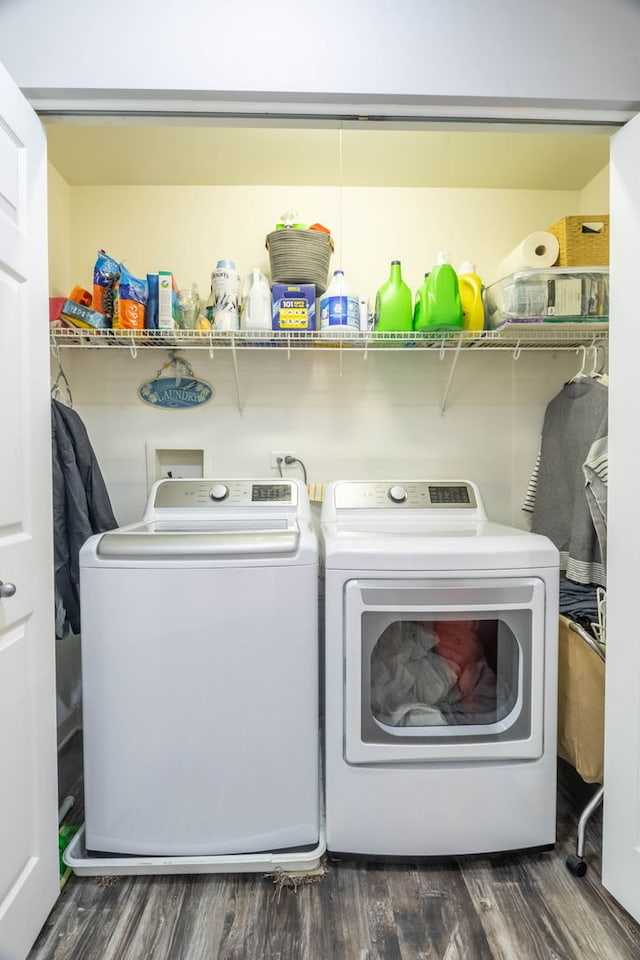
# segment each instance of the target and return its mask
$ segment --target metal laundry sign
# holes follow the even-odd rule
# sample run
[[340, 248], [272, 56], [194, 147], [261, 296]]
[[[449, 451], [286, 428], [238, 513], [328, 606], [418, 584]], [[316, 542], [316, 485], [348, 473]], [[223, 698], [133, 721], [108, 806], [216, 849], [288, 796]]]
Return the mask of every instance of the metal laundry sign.
[[[196, 377], [189, 363], [171, 351], [169, 360], [158, 372], [154, 378], [142, 384], [138, 391], [139, 398], [146, 404], [161, 409], [187, 409], [203, 405], [213, 398], [214, 394], [213, 387], [208, 383]], [[176, 370], [172, 376], [162, 376], [163, 373], [172, 367]]]

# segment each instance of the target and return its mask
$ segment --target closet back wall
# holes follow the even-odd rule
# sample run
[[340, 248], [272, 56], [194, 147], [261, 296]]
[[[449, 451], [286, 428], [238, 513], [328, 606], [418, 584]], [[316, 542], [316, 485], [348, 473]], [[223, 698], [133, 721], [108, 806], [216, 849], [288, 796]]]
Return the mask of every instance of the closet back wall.
[[[292, 353], [270, 350], [239, 352], [238, 359], [243, 417], [239, 414], [231, 354], [223, 350], [183, 352], [199, 376], [214, 384], [215, 400], [200, 409], [178, 412], [153, 410], [137, 400], [138, 385], [154, 375], [168, 357], [163, 350], [140, 350], [135, 360], [127, 350], [62, 350], [63, 363], [73, 391], [74, 404], [85, 421], [105, 475], [118, 519], [122, 524], [139, 518], [147, 496], [146, 441], [207, 448], [216, 476], [276, 475], [270, 464], [270, 450], [291, 449], [306, 462], [310, 480], [323, 481], [339, 477], [468, 477], [479, 481], [491, 513], [497, 520], [523, 525], [520, 507], [535, 458], [545, 405], [578, 366], [575, 353], [523, 353], [518, 360], [503, 352], [464, 353], [460, 358], [443, 418], [440, 405], [454, 354], [436, 351], [350, 352], [328, 349]], [[377, 287], [387, 278], [390, 259], [401, 258], [405, 278], [414, 291], [442, 248], [456, 265], [464, 258], [474, 259], [481, 274], [491, 277], [499, 261], [528, 231], [543, 228], [568, 212], [582, 209], [579, 191], [364, 187], [71, 187], [53, 172], [50, 179], [51, 293], [63, 296], [75, 283], [90, 288], [96, 251], [102, 246], [138, 276], [161, 269], [172, 270], [183, 287], [197, 281], [202, 295], [208, 295], [210, 273], [218, 258], [233, 258], [243, 276], [254, 266], [269, 269], [264, 239], [285, 209], [296, 209], [304, 219], [321, 221], [331, 228], [337, 244], [331, 267], [343, 266], [352, 289], [373, 300]]]
[[[510, 353], [465, 354], [460, 357], [444, 418], [440, 414], [441, 399], [453, 354], [440, 359], [438, 351], [408, 350], [396, 353], [343, 351], [341, 376], [338, 349], [291, 353], [265, 349], [264, 353], [244, 352], [238, 358], [244, 415], [238, 413], [231, 354], [218, 349], [212, 362], [206, 351], [186, 354], [197, 375], [213, 384], [217, 397], [203, 408], [185, 411], [160, 411], [140, 403], [136, 397], [137, 386], [154, 375], [167, 357], [163, 351], [140, 352], [134, 360], [127, 351], [64, 351], [64, 362], [73, 390], [74, 403], [87, 426], [106, 479], [118, 521], [127, 522], [140, 518], [146, 499], [146, 441], [152, 441], [162, 448], [191, 446], [209, 451], [215, 477], [278, 476], [270, 464], [270, 450], [292, 450], [305, 462], [310, 481], [353, 478], [469, 478], [479, 481], [493, 518], [522, 526], [520, 508], [536, 455], [544, 405], [578, 366], [575, 354], [522, 354], [515, 362]], [[290, 476], [302, 476], [295, 465], [286, 469]]]
[[331, 230], [336, 247], [330, 269], [344, 268], [350, 286], [361, 296], [373, 299], [378, 288], [388, 277], [390, 260], [401, 259], [404, 279], [414, 291], [435, 262], [438, 251], [446, 252], [454, 266], [470, 258], [485, 281], [493, 280], [499, 262], [530, 231], [543, 229], [580, 205], [577, 190], [517, 190], [457, 188], [230, 186], [107, 186], [101, 187], [74, 187], [70, 189], [71, 231], [70, 262], [73, 284], [90, 285], [96, 250], [103, 247], [138, 277], [162, 268], [173, 271], [181, 288], [197, 281], [202, 295], [208, 296], [211, 272], [219, 258], [233, 259], [243, 277], [252, 267], [270, 268], [265, 237], [276, 226], [283, 211], [295, 210], [304, 222], [321, 222]]

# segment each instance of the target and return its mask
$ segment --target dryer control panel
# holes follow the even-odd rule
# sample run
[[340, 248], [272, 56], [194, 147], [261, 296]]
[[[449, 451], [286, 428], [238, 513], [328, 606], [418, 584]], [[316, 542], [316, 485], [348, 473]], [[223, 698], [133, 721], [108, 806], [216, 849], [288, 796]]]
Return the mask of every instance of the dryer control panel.
[[471, 483], [464, 481], [390, 481], [354, 482], [346, 481], [335, 484], [335, 509], [387, 509], [395, 507], [407, 509], [462, 509], [475, 510], [478, 506], [476, 491]]

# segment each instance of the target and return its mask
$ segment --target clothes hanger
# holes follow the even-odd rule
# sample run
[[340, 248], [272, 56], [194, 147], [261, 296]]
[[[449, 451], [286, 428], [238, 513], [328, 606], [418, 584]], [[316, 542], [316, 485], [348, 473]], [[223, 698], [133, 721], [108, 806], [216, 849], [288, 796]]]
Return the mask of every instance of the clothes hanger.
[[576, 351], [576, 353], [582, 352], [582, 359], [580, 368], [574, 376], [570, 378], [569, 383], [578, 382], [583, 379], [585, 379], [587, 375], [585, 372], [587, 360], [587, 347], [583, 345], [579, 345]]
[[59, 350], [59, 348], [56, 348], [55, 356], [58, 367], [58, 372], [56, 377], [51, 386], [51, 396], [52, 398], [73, 408], [73, 403], [70, 385], [62, 366]]
[[593, 343], [592, 347], [594, 354], [594, 361], [589, 376], [599, 382], [603, 385], [607, 386], [609, 381], [608, 375], [605, 371], [606, 355], [606, 350], [603, 346], [603, 356], [602, 363], [598, 365], [598, 350], [601, 345]]

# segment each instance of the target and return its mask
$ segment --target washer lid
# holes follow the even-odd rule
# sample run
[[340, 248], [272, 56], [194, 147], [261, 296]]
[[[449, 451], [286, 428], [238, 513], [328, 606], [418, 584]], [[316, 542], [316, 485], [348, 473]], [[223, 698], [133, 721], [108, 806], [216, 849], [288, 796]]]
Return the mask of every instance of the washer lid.
[[99, 558], [153, 558], [157, 559], [187, 557], [210, 558], [236, 558], [296, 554], [300, 540], [300, 530], [297, 523], [283, 518], [275, 518], [271, 520], [215, 520], [195, 521], [190, 519], [140, 523], [103, 534], [98, 541], [96, 551]]

